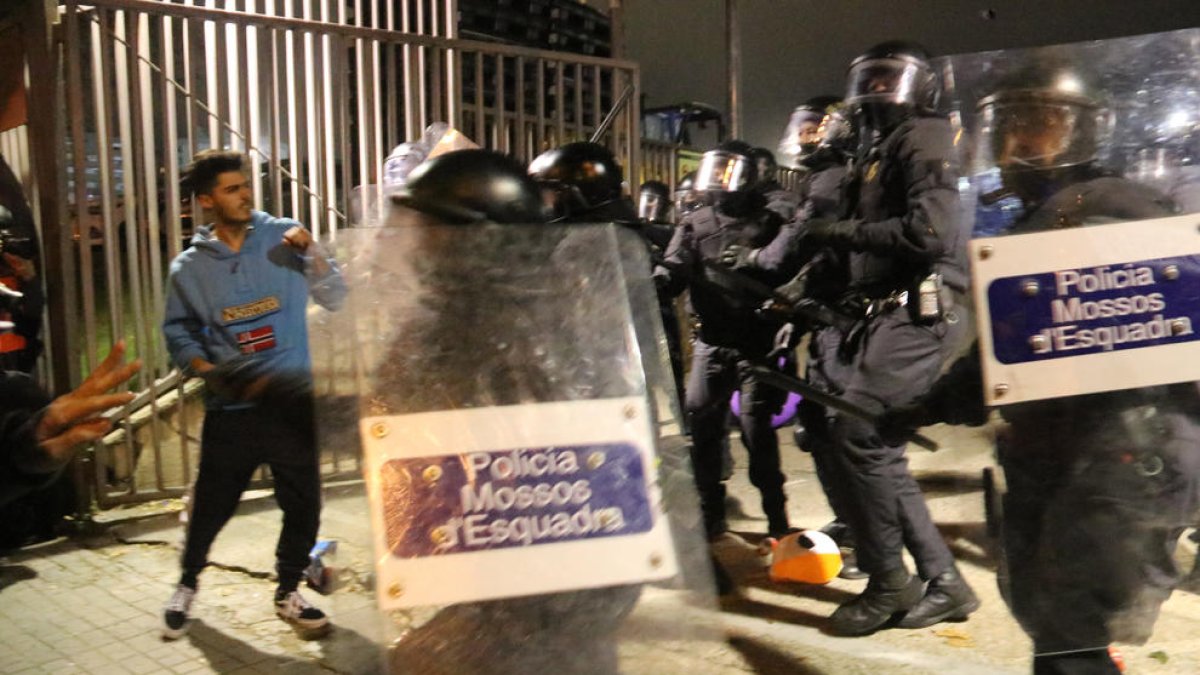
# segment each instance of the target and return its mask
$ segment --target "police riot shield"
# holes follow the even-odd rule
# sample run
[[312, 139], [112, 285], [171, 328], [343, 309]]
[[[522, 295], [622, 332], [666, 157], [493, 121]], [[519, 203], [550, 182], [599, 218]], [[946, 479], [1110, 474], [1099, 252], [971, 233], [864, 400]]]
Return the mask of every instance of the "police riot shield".
[[[398, 673], [662, 672], [703, 667], [704, 643], [716, 641], [713, 580], [645, 245], [634, 232], [616, 225], [447, 225], [396, 204], [384, 226], [339, 232], [338, 250], [351, 293], [342, 315], [313, 315], [309, 332], [328, 349], [313, 348], [319, 388], [353, 389], [356, 405], [318, 409], [322, 444], [358, 448], [365, 488], [335, 497], [349, 500], [337, 523], [327, 523], [322, 535], [338, 537], [345, 587], [333, 593], [334, 612], [386, 652], [386, 670]], [[696, 645], [685, 654], [659, 648], [666, 641]]]
[[1171, 643], [1172, 635], [1195, 634], [1200, 579], [1194, 538], [1200, 482], [1200, 234], [1194, 214], [1200, 127], [1200, 30], [1193, 30], [1044, 48], [953, 56], [941, 61], [950, 103], [974, 149], [969, 175], [976, 217], [970, 251], [979, 343], [972, 376], [981, 400], [996, 411], [996, 456], [1003, 470], [1001, 589], [1012, 613], [1032, 641], [1036, 672], [1065, 672], [1071, 661], [1087, 672], [1115, 672], [1113, 649], [1124, 650], [1125, 660], [1167, 657], [1173, 673], [1200, 668], [1200, 651]]

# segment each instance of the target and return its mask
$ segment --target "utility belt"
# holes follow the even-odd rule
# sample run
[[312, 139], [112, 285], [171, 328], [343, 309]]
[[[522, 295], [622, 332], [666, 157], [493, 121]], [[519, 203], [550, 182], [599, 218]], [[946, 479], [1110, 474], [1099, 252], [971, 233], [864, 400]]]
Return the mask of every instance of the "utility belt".
[[934, 272], [921, 278], [908, 288], [894, 290], [883, 295], [872, 293], [863, 293], [851, 296], [850, 304], [863, 319], [870, 320], [900, 308], [907, 308], [913, 322], [924, 325], [932, 325], [943, 321], [954, 304], [954, 290], [943, 282], [942, 274]]

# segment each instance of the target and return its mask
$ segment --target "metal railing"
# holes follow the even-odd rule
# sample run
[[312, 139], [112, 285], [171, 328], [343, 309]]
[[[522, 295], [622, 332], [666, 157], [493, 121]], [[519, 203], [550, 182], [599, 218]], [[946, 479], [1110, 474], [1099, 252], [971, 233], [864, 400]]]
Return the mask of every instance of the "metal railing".
[[[170, 363], [159, 331], [168, 262], [184, 248], [196, 215], [178, 186], [181, 167], [198, 149], [224, 147], [245, 152], [250, 159], [255, 208], [301, 220], [323, 238], [336, 240], [337, 231], [348, 225], [355, 193], [380, 182], [386, 157], [394, 145], [417, 138], [429, 123], [445, 120], [481, 145], [527, 160], [548, 147], [588, 138], [627, 86], [639, 101], [639, 69], [631, 62], [456, 39], [452, 28], [455, 2], [382, 2], [366, 13], [360, 1], [209, 0], [208, 6], [144, 0], [65, 1], [58, 30], [65, 97], [64, 202], [76, 244], [61, 268], [76, 269], [77, 306], [52, 307], [79, 330], [74, 346], [82, 373], [91, 370], [115, 340], [123, 338], [145, 365], [135, 385], [140, 406], [129, 406], [119, 415], [117, 430], [94, 448], [95, 499], [101, 507], [181, 495], [192, 478], [201, 415], [195, 383], [184, 382]], [[623, 111], [603, 139], [632, 176], [638, 175], [639, 114], [634, 104]], [[319, 392], [337, 397], [350, 354], [317, 354], [339, 344], [314, 338], [314, 362], [332, 372], [317, 372]], [[325, 475], [358, 471], [356, 447], [323, 458]]]

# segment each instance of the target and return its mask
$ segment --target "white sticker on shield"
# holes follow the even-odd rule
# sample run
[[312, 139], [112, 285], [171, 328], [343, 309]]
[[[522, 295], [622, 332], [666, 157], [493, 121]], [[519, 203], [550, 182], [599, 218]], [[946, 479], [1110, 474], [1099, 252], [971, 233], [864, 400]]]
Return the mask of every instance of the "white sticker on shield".
[[446, 604], [667, 579], [677, 573], [673, 548], [657, 485], [649, 412], [642, 396], [611, 399], [538, 403], [363, 418], [361, 422], [376, 559], [378, 602], [383, 609]]
[[986, 402], [993, 405], [1200, 380], [1200, 234], [1197, 217], [1193, 215], [974, 240], [971, 244], [972, 270]]

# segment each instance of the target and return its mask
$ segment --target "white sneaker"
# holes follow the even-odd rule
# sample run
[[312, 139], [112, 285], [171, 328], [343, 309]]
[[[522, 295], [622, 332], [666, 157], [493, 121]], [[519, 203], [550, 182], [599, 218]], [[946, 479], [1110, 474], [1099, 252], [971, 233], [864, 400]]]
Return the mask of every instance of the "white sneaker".
[[163, 638], [170, 640], [176, 639], [184, 635], [187, 631], [189, 620], [188, 612], [195, 596], [196, 590], [180, 583], [164, 609], [164, 620], [162, 632]]
[[320, 609], [310, 604], [298, 591], [293, 590], [282, 598], [275, 601], [276, 613], [283, 620], [305, 631], [314, 631], [326, 628], [329, 623], [327, 616]]

